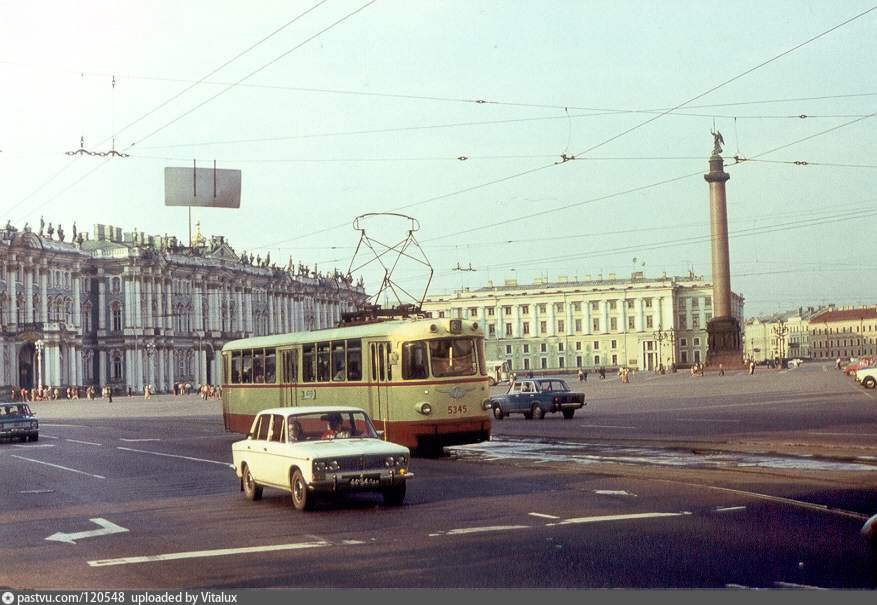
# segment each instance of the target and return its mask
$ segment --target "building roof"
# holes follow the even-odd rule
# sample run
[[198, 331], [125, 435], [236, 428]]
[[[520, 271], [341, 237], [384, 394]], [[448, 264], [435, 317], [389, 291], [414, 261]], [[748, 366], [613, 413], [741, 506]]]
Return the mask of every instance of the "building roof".
[[877, 319], [877, 307], [863, 307], [863, 308], [836, 310], [831, 310], [818, 314], [811, 319], [811, 322], [821, 322], [825, 323], [832, 322], [863, 320]]

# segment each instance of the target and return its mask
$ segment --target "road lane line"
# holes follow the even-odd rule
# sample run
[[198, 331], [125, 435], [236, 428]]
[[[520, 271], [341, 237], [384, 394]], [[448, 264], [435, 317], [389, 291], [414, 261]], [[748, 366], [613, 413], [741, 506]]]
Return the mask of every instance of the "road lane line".
[[828, 588], [794, 583], [779, 581], [774, 582], [774, 584], [779, 587], [784, 588], [797, 588], [813, 590], [828, 590]]
[[29, 490], [19, 491], [20, 494], [39, 494], [54, 493], [55, 490], [47, 489], [36, 489], [32, 490]]
[[636, 493], [632, 493], [625, 490], [594, 490], [594, 493], [600, 495], [609, 495], [626, 496], [630, 496], [637, 497]]
[[676, 421], [683, 422], [698, 422], [721, 423], [739, 423], [740, 420], [714, 419], [706, 419], [684, 418], [680, 418]]
[[198, 458], [180, 455], [152, 451], [142, 450], [118, 446], [116, 449], [132, 452], [155, 455], [158, 456], [168, 457], [193, 461], [210, 463], [222, 465], [227, 467], [234, 468], [234, 464], [230, 463], [212, 460]]
[[735, 506], [731, 507], [716, 507], [713, 512], [730, 512], [735, 511], [746, 510], [746, 506]]
[[868, 436], [870, 437], [877, 436], [877, 433], [859, 433], [851, 432], [847, 433], [835, 432], [808, 432], [808, 434], [815, 435], [838, 436], [852, 437], [859, 436]]
[[160, 439], [158, 438], [133, 438], [135, 439], [127, 438], [120, 438], [120, 441], [127, 442], [141, 442], [160, 441]]
[[65, 439], [65, 441], [81, 444], [91, 445], [98, 446], [102, 446], [102, 444], [94, 442], [83, 441], [71, 439]]
[[691, 515], [693, 513], [686, 511], [681, 512], [669, 513], [654, 512], [648, 513], [613, 515], [597, 516], [574, 518], [564, 520], [557, 523], [550, 523], [546, 526], [551, 526], [577, 524], [629, 520], [669, 517], [675, 517]]
[[620, 429], [636, 429], [636, 426], [629, 426], [607, 425], [580, 425], [580, 427], [585, 428], [599, 428]]
[[478, 533], [493, 532], [514, 530], [521, 529], [528, 529], [532, 526], [524, 525], [510, 525], [508, 526], [491, 526], [454, 529], [443, 532], [438, 532], [429, 534], [429, 537], [433, 537], [447, 535], [464, 535]]
[[129, 557], [88, 561], [88, 565], [94, 567], [135, 564], [185, 559], [215, 557], [246, 554], [317, 548], [331, 546], [329, 542], [309, 542], [259, 546], [182, 552], [153, 555]]
[[529, 512], [528, 515], [536, 517], [552, 519], [559, 519], [560, 517], [552, 515], [540, 513], [533, 512]]
[[41, 439], [42, 438], [55, 439], [59, 439], [59, 437], [57, 436], [50, 435], [46, 434], [42, 433], [44, 434], [40, 434]]
[[72, 472], [89, 476], [100, 479], [107, 479], [103, 476], [89, 473], [75, 469], [47, 462], [24, 457], [12, 454], [10, 454], [10, 458], [11, 457], [32, 462], [41, 464], [60, 469]]
[[84, 425], [70, 424], [65, 424], [45, 423], [41, 423], [41, 426], [60, 427], [84, 428], [92, 428]]
[[56, 446], [53, 444], [46, 444], [28, 445], [16, 444], [11, 447], [28, 449], [29, 448], [51, 448]]

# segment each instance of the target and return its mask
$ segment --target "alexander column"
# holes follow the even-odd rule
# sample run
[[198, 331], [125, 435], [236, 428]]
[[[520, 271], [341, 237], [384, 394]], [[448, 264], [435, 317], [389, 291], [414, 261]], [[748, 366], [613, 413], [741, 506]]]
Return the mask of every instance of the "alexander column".
[[731, 309], [730, 267], [728, 237], [725, 182], [731, 177], [723, 169], [722, 146], [724, 142], [720, 132], [712, 132], [714, 139], [714, 148], [709, 160], [710, 171], [703, 176], [709, 184], [710, 196], [710, 210], [713, 294], [713, 317], [707, 324], [708, 341], [707, 365], [717, 370], [719, 363], [726, 369], [743, 367], [740, 324], [733, 315]]

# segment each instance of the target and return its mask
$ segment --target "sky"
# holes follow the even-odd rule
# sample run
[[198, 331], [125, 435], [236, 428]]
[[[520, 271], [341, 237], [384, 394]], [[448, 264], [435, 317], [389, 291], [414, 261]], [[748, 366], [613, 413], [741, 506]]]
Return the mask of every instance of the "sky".
[[[715, 127], [725, 140], [732, 290], [745, 296], [747, 317], [803, 306], [877, 304], [872, 278], [877, 201], [872, 182], [877, 173], [877, 11], [870, 2], [744, 1], [730, 3], [606, 1], [491, 1], [318, 0], [245, 4], [229, 1], [57, 2], [1, 0], [0, 5], [0, 222], [36, 226], [41, 220], [89, 231], [95, 222], [187, 240], [187, 210], [164, 205], [164, 167], [213, 166], [242, 170], [241, 209], [193, 209], [204, 235], [224, 235], [235, 249], [328, 271], [355, 268], [372, 294], [381, 283], [381, 268], [358, 251], [357, 215], [392, 212], [416, 218], [370, 217], [358, 222], [372, 240], [391, 245], [404, 241], [413, 224], [417, 243], [433, 269], [430, 294], [519, 280], [645, 275], [710, 275], [708, 164]], [[415, 299], [421, 297], [429, 276], [425, 264], [406, 257], [392, 276]], [[129, 157], [75, 155], [82, 139], [87, 151], [124, 153]]]

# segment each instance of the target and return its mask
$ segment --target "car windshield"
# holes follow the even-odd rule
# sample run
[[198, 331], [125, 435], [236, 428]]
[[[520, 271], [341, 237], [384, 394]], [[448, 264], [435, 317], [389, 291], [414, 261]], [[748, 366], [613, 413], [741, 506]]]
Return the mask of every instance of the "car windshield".
[[18, 404], [16, 405], [8, 405], [0, 406], [0, 414], [11, 416], [28, 416], [32, 415], [28, 405]]
[[369, 418], [364, 412], [350, 411], [339, 412], [305, 413], [288, 416], [288, 432], [289, 442], [312, 441], [358, 438], [377, 438], [376, 432]]

